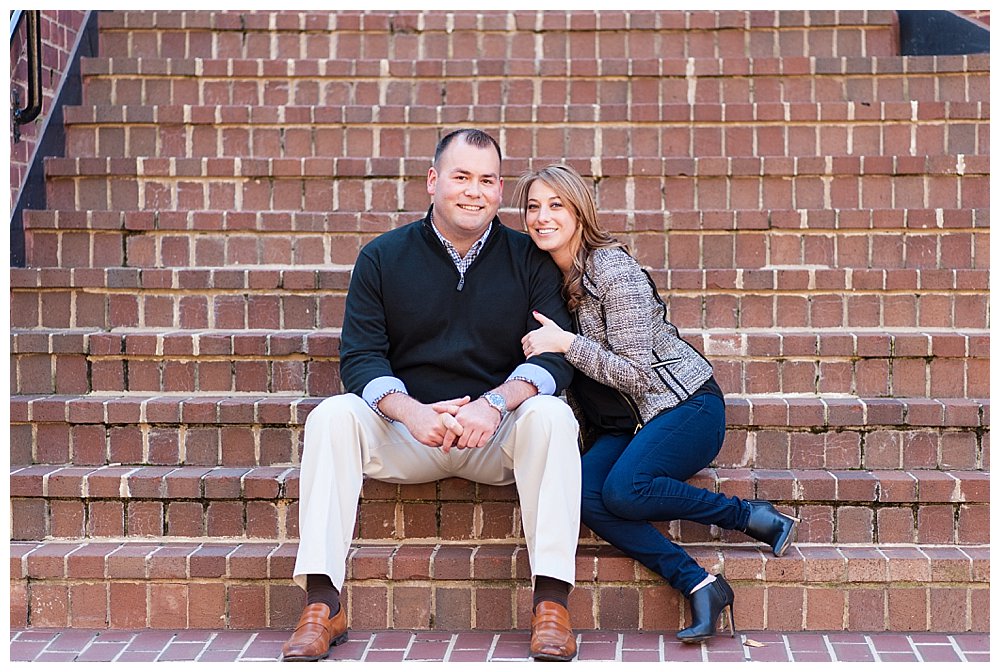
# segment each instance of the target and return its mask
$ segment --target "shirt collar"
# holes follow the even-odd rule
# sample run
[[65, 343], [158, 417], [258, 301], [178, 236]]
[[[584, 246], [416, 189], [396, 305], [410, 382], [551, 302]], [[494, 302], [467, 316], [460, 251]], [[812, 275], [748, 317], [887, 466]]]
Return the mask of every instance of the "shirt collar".
[[[433, 219], [433, 210], [428, 211], [428, 220], [434, 233], [445, 248], [453, 252], [457, 257], [458, 253], [455, 247], [450, 241], [446, 239], [436, 226]], [[492, 230], [492, 220], [484, 233], [470, 248], [468, 253], [466, 254], [466, 258], [473, 254], [478, 253], [479, 249], [483, 246], [485, 242]]]

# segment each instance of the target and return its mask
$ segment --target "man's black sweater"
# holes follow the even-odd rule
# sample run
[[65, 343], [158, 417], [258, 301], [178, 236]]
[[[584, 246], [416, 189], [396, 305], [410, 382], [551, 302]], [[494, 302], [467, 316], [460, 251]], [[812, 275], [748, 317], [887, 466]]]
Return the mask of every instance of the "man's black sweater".
[[[530, 314], [535, 309], [571, 331], [571, 320], [560, 293], [561, 274], [548, 254], [538, 250], [527, 235], [510, 230], [494, 217], [491, 235], [466, 273], [464, 287], [458, 291], [459, 271], [425, 218], [377, 237], [362, 249], [351, 278], [341, 339], [341, 377], [348, 392], [360, 395], [371, 380], [383, 376], [394, 376], [404, 381], [410, 395], [425, 404], [466, 395], [474, 398], [502, 383], [524, 359], [520, 338], [540, 325]], [[573, 370], [561, 354], [548, 353], [530, 358], [530, 363], [544, 367], [555, 380], [557, 391], [569, 384]]]

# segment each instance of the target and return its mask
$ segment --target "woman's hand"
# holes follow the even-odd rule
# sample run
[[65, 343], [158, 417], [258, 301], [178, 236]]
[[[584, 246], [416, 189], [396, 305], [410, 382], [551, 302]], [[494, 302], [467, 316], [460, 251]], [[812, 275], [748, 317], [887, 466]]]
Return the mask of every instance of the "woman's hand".
[[547, 352], [563, 353], [567, 352], [576, 334], [565, 331], [554, 322], [537, 311], [533, 311], [533, 316], [543, 325], [538, 329], [534, 330], [525, 335], [521, 340], [524, 353], [527, 358]]

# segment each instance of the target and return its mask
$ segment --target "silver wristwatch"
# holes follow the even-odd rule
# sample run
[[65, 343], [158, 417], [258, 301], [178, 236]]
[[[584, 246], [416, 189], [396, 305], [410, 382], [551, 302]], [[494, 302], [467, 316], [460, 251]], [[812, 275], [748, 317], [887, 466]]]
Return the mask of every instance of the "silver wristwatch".
[[490, 391], [483, 394], [481, 398], [485, 400], [487, 404], [498, 411], [501, 417], [500, 419], [501, 423], [505, 418], [508, 412], [505, 398], [497, 392]]

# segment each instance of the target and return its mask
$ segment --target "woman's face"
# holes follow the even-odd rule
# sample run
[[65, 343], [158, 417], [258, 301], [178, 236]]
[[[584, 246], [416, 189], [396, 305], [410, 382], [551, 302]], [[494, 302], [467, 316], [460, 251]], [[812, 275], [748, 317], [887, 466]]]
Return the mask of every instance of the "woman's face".
[[570, 258], [573, 253], [578, 225], [577, 220], [564, 200], [547, 184], [537, 178], [529, 187], [525, 217], [527, 230], [536, 246], [552, 255], [559, 265], [560, 257]]

